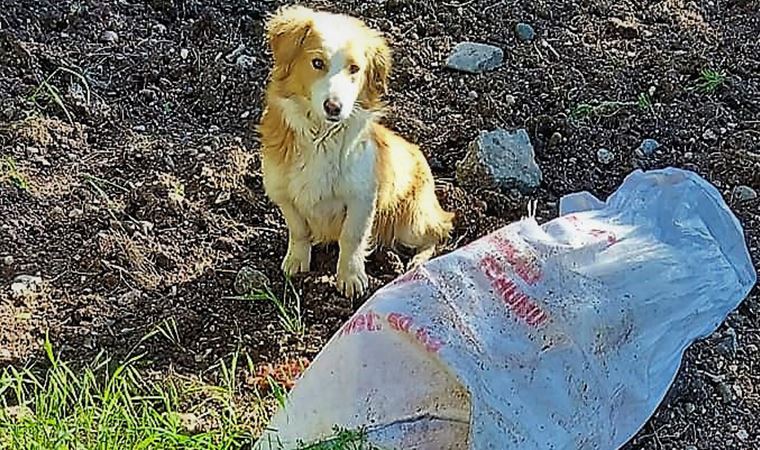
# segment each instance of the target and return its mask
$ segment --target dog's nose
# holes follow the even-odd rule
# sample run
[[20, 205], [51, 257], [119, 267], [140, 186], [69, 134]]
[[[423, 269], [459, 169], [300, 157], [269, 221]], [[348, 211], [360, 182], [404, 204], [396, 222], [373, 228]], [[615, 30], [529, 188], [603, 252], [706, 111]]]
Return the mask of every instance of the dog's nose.
[[329, 99], [324, 102], [323, 106], [326, 113], [329, 117], [336, 117], [340, 114], [342, 106], [340, 102], [333, 100]]

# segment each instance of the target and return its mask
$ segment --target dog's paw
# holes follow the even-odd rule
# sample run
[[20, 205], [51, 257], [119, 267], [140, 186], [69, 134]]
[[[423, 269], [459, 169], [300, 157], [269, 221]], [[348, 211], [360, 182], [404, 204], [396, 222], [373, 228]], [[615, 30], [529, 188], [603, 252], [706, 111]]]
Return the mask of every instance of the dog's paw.
[[310, 271], [311, 247], [307, 244], [294, 244], [296, 245], [291, 245], [282, 263], [282, 271], [288, 276], [292, 276], [299, 273]]
[[427, 262], [431, 259], [435, 252], [435, 247], [431, 247], [420, 250], [406, 265], [406, 270], [409, 271], [413, 270]]
[[343, 295], [349, 298], [359, 297], [366, 292], [369, 282], [363, 264], [347, 268], [342, 270], [339, 268], [337, 276], [337, 288]]

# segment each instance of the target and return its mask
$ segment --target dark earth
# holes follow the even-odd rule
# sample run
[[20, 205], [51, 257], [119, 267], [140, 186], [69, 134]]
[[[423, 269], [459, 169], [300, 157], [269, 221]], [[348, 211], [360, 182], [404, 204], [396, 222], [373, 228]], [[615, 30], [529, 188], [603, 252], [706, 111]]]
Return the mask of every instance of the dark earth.
[[[247, 354], [256, 366], [314, 354], [361, 303], [339, 297], [332, 286], [337, 249], [318, 249], [312, 273], [295, 279], [307, 332], [301, 338], [283, 330], [272, 303], [236, 298], [232, 282], [244, 265], [264, 272], [278, 296], [285, 288], [279, 268], [287, 237], [282, 217], [263, 194], [256, 132], [269, 60], [262, 37], [264, 17], [283, 2], [243, 0], [81, 0], [0, 0], [0, 366], [21, 366], [40, 360], [45, 332], [66, 360], [86, 364], [102, 349], [117, 358], [140, 353], [154, 370], [210, 375], [217, 362], [237, 351]], [[698, 172], [719, 187], [743, 224], [754, 261], [760, 262], [760, 200], [737, 195], [736, 186], [760, 187], [760, 3], [755, 0], [640, 1], [582, 0], [462, 0], [305, 2], [334, 11], [352, 12], [385, 32], [396, 54], [387, 123], [424, 149], [439, 183], [441, 201], [459, 217], [448, 250], [473, 240], [524, 215], [529, 199], [538, 199], [540, 222], [556, 217], [559, 197], [583, 189], [605, 198], [633, 168], [683, 167]], [[627, 449], [760, 449], [760, 291], [757, 287], [713, 336], [692, 346], [667, 399]], [[454, 178], [455, 166], [480, 130], [527, 128], [545, 178], [541, 188], [532, 196], [460, 188]], [[505, 65], [482, 75], [463, 74], [446, 70], [444, 62], [453, 45], [467, 39], [504, 48]], [[399, 275], [408, 256], [380, 249], [367, 265], [374, 290]], [[40, 276], [43, 284], [21, 296], [11, 294], [11, 282], [19, 275]], [[519, 22], [529, 23], [537, 33], [531, 42], [519, 41], [514, 30]], [[635, 151], [645, 137], [662, 144], [650, 157]], [[705, 69], [726, 77], [707, 85]], [[596, 159], [599, 148], [610, 150], [611, 162]], [[171, 328], [170, 339], [152, 332]]]

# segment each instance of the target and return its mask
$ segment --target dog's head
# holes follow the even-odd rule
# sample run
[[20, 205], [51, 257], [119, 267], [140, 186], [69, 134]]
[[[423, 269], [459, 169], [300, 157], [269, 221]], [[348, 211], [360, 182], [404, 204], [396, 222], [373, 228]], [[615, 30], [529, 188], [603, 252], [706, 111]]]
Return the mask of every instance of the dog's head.
[[391, 55], [388, 45], [380, 33], [367, 27], [362, 21], [348, 16], [315, 11], [304, 7], [293, 6], [280, 9], [267, 23], [267, 36], [274, 58], [273, 81], [278, 84], [278, 94], [287, 97], [295, 96], [307, 103], [312, 116], [324, 121], [337, 122], [347, 119], [357, 109], [375, 111], [381, 107], [381, 99], [386, 90], [391, 64]]

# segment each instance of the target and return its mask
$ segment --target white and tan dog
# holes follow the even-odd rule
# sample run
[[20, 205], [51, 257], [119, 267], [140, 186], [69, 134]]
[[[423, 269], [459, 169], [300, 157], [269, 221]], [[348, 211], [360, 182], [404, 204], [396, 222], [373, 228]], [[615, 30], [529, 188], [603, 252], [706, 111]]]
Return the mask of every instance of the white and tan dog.
[[373, 241], [386, 245], [402, 244], [418, 251], [411, 264], [422, 263], [433, 255], [437, 245], [446, 240], [452, 227], [453, 214], [443, 211], [436, 197], [431, 171], [420, 149], [378, 123], [384, 106], [381, 97], [385, 93], [391, 66], [391, 53], [383, 36], [353, 17], [315, 11], [297, 5], [279, 10], [267, 23], [267, 37], [273, 53], [274, 63], [266, 94], [266, 106], [259, 128], [262, 140], [262, 167], [266, 193], [282, 211], [289, 230], [288, 250], [281, 267], [289, 275], [309, 270], [312, 244], [338, 241], [340, 249], [337, 270], [338, 289], [349, 297], [363, 294], [368, 284], [364, 261]]

